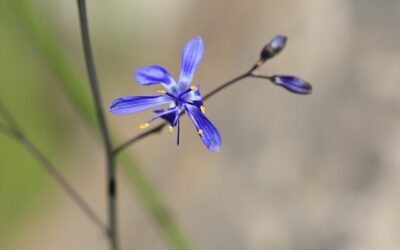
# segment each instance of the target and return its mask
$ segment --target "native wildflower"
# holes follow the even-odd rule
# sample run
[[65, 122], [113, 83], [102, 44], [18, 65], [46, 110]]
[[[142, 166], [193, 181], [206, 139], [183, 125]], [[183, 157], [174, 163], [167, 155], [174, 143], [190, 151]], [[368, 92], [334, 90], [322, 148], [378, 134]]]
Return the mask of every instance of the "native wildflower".
[[110, 106], [110, 112], [119, 115], [125, 115], [137, 113], [161, 105], [168, 105], [167, 109], [154, 109], [156, 115], [146, 123], [140, 125], [141, 130], [149, 127], [152, 122], [159, 118], [161, 118], [168, 122], [171, 135], [177, 126], [177, 143], [179, 146], [180, 136], [180, 112], [186, 112], [196, 128], [198, 134], [205, 145], [211, 151], [218, 151], [221, 145], [221, 138], [217, 128], [205, 117], [205, 109], [200, 92], [199, 87], [191, 84], [195, 73], [202, 59], [204, 52], [204, 43], [200, 37], [196, 37], [189, 41], [182, 50], [182, 62], [180, 76], [177, 83], [166, 69], [156, 65], [141, 68], [136, 71], [136, 80], [142, 85], [146, 86], [160, 84], [165, 88], [163, 90], [159, 90], [157, 95], [147, 96], [127, 96], [116, 99]]

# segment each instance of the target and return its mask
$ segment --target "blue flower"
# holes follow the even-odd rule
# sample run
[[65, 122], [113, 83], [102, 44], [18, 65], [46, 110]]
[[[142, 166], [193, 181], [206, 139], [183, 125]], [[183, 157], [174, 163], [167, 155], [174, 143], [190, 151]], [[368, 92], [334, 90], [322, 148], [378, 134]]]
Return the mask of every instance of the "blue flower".
[[145, 96], [129, 96], [116, 99], [110, 106], [110, 112], [119, 115], [124, 115], [137, 113], [161, 105], [168, 105], [167, 109], [154, 109], [156, 115], [146, 123], [139, 126], [142, 129], [149, 127], [152, 122], [159, 118], [166, 120], [169, 124], [169, 130], [171, 134], [176, 126], [177, 128], [177, 143], [179, 146], [180, 134], [180, 113], [185, 111], [194, 124], [198, 134], [205, 145], [211, 151], [218, 151], [221, 145], [221, 138], [217, 129], [205, 116], [205, 110], [198, 86], [191, 85], [195, 72], [201, 61], [204, 53], [204, 43], [200, 37], [196, 37], [189, 41], [182, 50], [182, 66], [178, 83], [176, 82], [166, 69], [156, 65], [141, 68], [136, 71], [136, 79], [140, 84], [145, 86], [161, 84], [165, 90], [158, 90], [159, 95]]

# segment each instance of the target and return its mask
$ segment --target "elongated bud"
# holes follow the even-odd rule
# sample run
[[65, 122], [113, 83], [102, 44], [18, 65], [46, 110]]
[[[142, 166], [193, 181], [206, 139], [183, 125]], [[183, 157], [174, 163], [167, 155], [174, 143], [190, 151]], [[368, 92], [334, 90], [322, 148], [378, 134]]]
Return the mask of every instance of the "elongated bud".
[[284, 49], [287, 40], [287, 36], [277, 35], [266, 45], [264, 47], [261, 52], [260, 57], [263, 61], [267, 60], [273, 57], [279, 53]]
[[312, 85], [305, 81], [300, 78], [293, 76], [277, 75], [271, 77], [270, 80], [277, 85], [281, 86], [288, 90], [289, 91], [298, 94], [304, 94], [304, 95], [313, 93], [312, 92]]

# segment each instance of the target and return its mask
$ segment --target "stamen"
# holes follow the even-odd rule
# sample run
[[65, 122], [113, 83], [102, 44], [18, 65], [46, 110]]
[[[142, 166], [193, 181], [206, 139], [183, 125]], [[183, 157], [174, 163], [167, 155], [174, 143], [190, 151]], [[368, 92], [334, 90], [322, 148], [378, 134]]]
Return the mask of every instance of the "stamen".
[[174, 130], [172, 126], [171, 127], [170, 125], [168, 129], [170, 134], [172, 135]]
[[196, 86], [192, 85], [191, 84], [190, 88], [192, 91], [196, 91], [198, 88]]
[[148, 123], [143, 123], [145, 124], [141, 124], [139, 127], [140, 129], [144, 129], [150, 126], [150, 124]]
[[205, 114], [206, 109], [203, 105], [199, 107], [201, 108], [200, 109], [203, 114]]
[[198, 130], [198, 134], [201, 136], [203, 136], [204, 133], [203, 130], [199, 129], [201, 130]]
[[165, 90], [158, 90], [157, 92], [161, 94], [166, 94], [168, 92]]

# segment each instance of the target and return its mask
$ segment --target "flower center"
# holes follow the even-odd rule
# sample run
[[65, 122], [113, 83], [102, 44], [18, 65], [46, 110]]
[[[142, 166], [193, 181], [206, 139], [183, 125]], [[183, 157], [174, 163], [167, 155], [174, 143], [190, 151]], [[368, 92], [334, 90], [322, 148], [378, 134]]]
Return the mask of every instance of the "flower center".
[[184, 96], [192, 91], [196, 91], [198, 89], [197, 87], [192, 85], [191, 87], [179, 93], [173, 94], [166, 92], [166, 91], [161, 94], [165, 94], [171, 97], [176, 105], [180, 110], [183, 105], [185, 103], [195, 104], [187, 100]]

